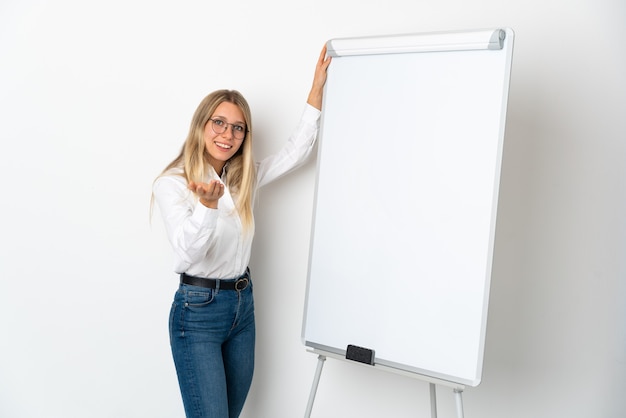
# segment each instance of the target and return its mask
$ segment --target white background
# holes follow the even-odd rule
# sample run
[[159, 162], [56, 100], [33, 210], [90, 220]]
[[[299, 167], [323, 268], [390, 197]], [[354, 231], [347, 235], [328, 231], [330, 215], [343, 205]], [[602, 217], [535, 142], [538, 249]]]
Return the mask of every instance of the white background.
[[[626, 51], [626, 5], [622, 0], [526, 1], [465, 0], [311, 1], [111, 1], [104, 2], [3, 0], [0, 4], [0, 258], [0, 416], [9, 418], [54, 417], [181, 417], [183, 413], [167, 338], [167, 315], [177, 279], [171, 270], [170, 252], [158, 217], [149, 225], [150, 182], [179, 151], [195, 107], [208, 92], [218, 88], [239, 88], [253, 108], [258, 159], [278, 149], [297, 123], [308, 92], [318, 52], [328, 38], [510, 26], [516, 33], [500, 196], [500, 205], [482, 385], [464, 392], [465, 417], [622, 417], [626, 408], [626, 308], [626, 179]], [[258, 337], [256, 374], [243, 418], [287, 418], [303, 416], [317, 360], [300, 342], [315, 168], [312, 160], [302, 170], [264, 189], [256, 215], [258, 227], [251, 267], [255, 278]], [[313, 417], [429, 417], [427, 383], [329, 359], [324, 369], [313, 412]], [[439, 389], [439, 416], [455, 416], [452, 392]]]

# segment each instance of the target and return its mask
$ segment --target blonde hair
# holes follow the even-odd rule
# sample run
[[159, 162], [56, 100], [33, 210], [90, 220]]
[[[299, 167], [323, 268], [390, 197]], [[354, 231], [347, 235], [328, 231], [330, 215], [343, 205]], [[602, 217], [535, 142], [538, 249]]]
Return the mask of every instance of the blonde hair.
[[226, 185], [230, 190], [236, 202], [236, 206], [245, 232], [253, 225], [253, 197], [256, 180], [256, 168], [252, 153], [253, 148], [251, 111], [248, 104], [242, 94], [235, 90], [217, 90], [206, 96], [197, 107], [192, 119], [187, 137], [178, 156], [164, 169], [161, 175], [174, 167], [182, 168], [183, 172], [182, 176], [186, 178], [187, 182], [205, 182], [209, 166], [204, 138], [204, 129], [210, 118], [221, 103], [228, 102], [235, 104], [241, 109], [247, 129], [246, 135], [240, 148], [237, 152], [226, 164]]

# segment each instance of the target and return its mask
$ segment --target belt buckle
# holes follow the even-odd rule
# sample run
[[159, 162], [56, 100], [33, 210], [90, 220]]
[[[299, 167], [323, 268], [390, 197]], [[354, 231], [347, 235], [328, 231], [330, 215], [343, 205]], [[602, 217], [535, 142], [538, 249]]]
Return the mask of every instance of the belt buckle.
[[249, 279], [246, 277], [239, 279], [235, 282], [235, 291], [236, 289], [239, 293], [240, 292], [244, 290], [248, 287], [249, 283]]

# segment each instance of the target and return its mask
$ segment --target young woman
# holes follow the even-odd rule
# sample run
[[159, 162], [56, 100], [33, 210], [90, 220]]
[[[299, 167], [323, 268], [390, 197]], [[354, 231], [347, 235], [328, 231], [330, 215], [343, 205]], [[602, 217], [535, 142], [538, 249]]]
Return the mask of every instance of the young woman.
[[253, 203], [256, 189], [278, 178], [302, 164], [312, 150], [318, 131], [326, 73], [330, 61], [324, 46], [317, 62], [313, 82], [301, 120], [296, 130], [280, 152], [257, 163], [252, 156], [253, 132], [249, 106], [240, 93], [232, 90], [218, 90], [206, 96], [193, 115], [189, 132], [180, 153], [153, 183], [153, 196], [164, 221], [168, 238], [174, 251], [175, 271], [180, 274], [180, 284], [171, 307], [169, 323], [171, 348], [187, 417], [234, 418], [239, 417], [251, 384], [254, 364], [255, 330], [253, 286], [248, 265], [254, 232]]

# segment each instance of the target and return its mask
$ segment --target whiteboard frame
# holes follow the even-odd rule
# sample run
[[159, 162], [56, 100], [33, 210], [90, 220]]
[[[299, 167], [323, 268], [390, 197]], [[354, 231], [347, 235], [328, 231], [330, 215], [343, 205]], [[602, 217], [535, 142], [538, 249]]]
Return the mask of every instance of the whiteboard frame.
[[[488, 311], [489, 295], [493, 257], [502, 154], [510, 78], [514, 35], [512, 28], [471, 31], [443, 32], [421, 34], [397, 35], [388, 36], [336, 39], [328, 42], [329, 56], [349, 56], [391, 54], [420, 54], [424, 52], [436, 52], [498, 50], [504, 55], [505, 65], [502, 86], [501, 112], [497, 134], [497, 144], [493, 190], [492, 196], [487, 255], [482, 299], [483, 303], [475, 374], [470, 377], [444, 373], [434, 369], [415, 367], [404, 362], [376, 357], [376, 364], [394, 370], [404, 371], [422, 378], [437, 379], [455, 384], [477, 386], [481, 380]], [[322, 165], [326, 114], [323, 110], [318, 155], [318, 162], [309, 261], [304, 312], [301, 337], [304, 345], [316, 351], [325, 353], [337, 358], [345, 355], [346, 348], [329, 345], [324, 342], [310, 339], [307, 333], [310, 317], [312, 273], [315, 245], [321, 165]], [[329, 96], [327, 91], [324, 96], [324, 110], [327, 105], [326, 101]], [[329, 72], [329, 80], [332, 76], [332, 63]]]

